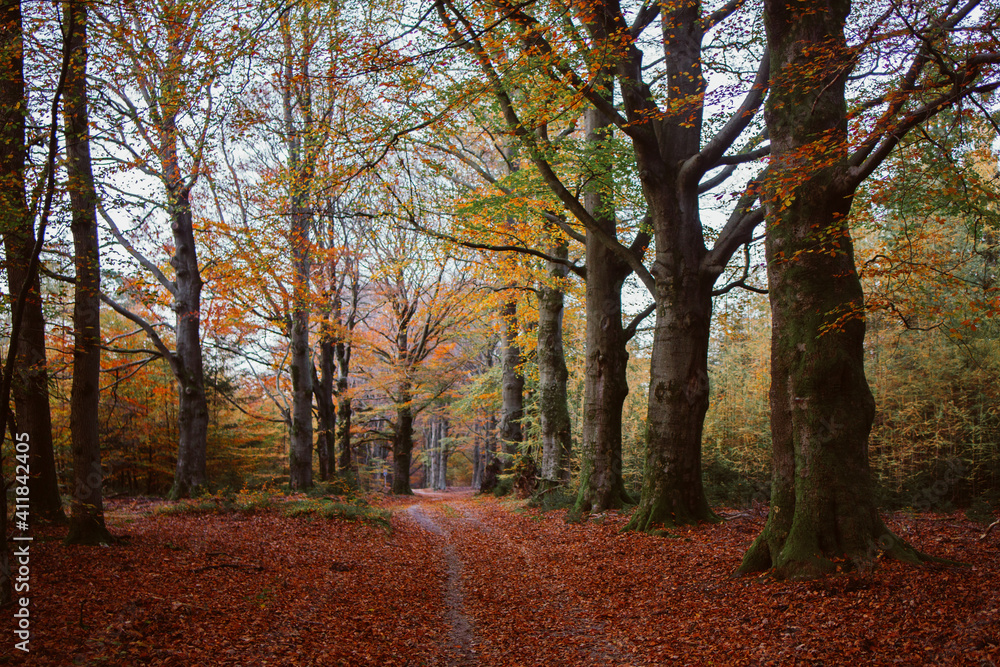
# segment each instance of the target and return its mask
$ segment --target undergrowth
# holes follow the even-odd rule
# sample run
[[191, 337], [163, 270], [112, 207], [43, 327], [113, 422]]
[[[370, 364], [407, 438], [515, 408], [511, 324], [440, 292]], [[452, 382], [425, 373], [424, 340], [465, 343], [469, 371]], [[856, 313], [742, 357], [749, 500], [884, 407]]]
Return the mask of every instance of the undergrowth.
[[317, 496], [315, 491], [304, 497], [290, 498], [279, 491], [269, 489], [251, 490], [244, 489], [236, 493], [222, 493], [181, 500], [175, 503], [159, 506], [153, 513], [163, 515], [218, 514], [254, 514], [274, 511], [293, 518], [319, 518], [364, 523], [391, 531], [390, 510], [371, 506], [365, 498], [353, 494], [345, 497]]

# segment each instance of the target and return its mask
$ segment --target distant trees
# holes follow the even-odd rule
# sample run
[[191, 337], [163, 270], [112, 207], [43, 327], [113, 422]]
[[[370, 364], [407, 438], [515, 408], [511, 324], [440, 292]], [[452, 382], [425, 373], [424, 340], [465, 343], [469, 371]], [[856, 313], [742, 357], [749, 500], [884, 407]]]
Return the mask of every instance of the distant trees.
[[414, 441], [414, 418], [434, 401], [452, 389], [467, 352], [461, 345], [462, 329], [471, 323], [474, 310], [467, 301], [469, 285], [461, 276], [452, 257], [441, 255], [412, 232], [384, 227], [372, 241], [374, 264], [371, 288], [380, 301], [389, 307], [368, 320], [372, 335], [371, 350], [381, 364], [369, 370], [372, 382], [389, 398], [391, 405], [388, 417], [393, 432], [392, 491], [397, 494], [411, 494], [410, 475]]

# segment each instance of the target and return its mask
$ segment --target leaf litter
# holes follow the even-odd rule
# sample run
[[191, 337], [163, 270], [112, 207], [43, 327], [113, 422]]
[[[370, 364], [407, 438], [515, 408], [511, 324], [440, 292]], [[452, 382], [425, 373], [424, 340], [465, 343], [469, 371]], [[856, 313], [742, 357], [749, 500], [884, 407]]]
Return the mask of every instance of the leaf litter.
[[620, 532], [628, 517], [612, 511], [581, 524], [566, 523], [562, 512], [539, 513], [520, 504], [450, 493], [384, 502], [392, 511], [392, 530], [336, 519], [287, 517], [275, 512], [249, 514], [152, 514], [149, 506], [111, 502], [108, 525], [126, 540], [106, 548], [62, 545], [65, 528], [46, 527], [36, 530], [31, 553], [31, 654], [14, 650], [12, 615], [0, 615], [0, 664], [51, 665], [414, 665], [440, 666], [495, 665], [1000, 665], [1000, 534], [979, 542], [981, 528], [960, 515], [889, 515], [888, 525], [918, 548], [968, 565], [916, 568], [889, 561], [864, 574], [846, 574], [806, 583], [730, 576], [763, 523], [762, 517], [743, 512], [725, 524], [692, 527], [667, 538]]

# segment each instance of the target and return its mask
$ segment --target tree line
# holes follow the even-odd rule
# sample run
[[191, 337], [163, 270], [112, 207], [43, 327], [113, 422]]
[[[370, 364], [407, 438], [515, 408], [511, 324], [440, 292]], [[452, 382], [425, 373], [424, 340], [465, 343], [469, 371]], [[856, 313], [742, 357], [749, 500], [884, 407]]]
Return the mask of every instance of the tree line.
[[[4, 431], [31, 433], [32, 511], [56, 521], [62, 514], [52, 435], [46, 309], [61, 284], [73, 293], [69, 420], [72, 458], [70, 541], [108, 542], [102, 511], [101, 400], [127, 374], [164, 361], [176, 386], [176, 455], [170, 497], [183, 498], [207, 490], [213, 395], [255, 421], [275, 424], [287, 438], [288, 485], [300, 491], [337, 476], [357, 478], [360, 464], [378, 459], [393, 493], [410, 494], [418, 420], [427, 439], [427, 480], [446, 485], [449, 448], [463, 438], [475, 443], [469, 467], [477, 483], [515, 472], [540, 495], [575, 487], [574, 511], [597, 512], [637, 503], [628, 528], [650, 532], [717, 518], [705, 493], [703, 457], [719, 299], [742, 291], [767, 295], [770, 314], [770, 514], [740, 570], [809, 577], [885, 555], [912, 562], [928, 560], [888, 530], [879, 517], [869, 450], [876, 406], [866, 374], [866, 319], [900, 321], [906, 328], [988, 329], [1000, 305], [995, 284], [996, 220], [987, 201], [995, 172], [993, 91], [1000, 86], [994, 5], [977, 0], [909, 5], [774, 1], [710, 3], [437, 1], [417, 6], [344, 2], [242, 5], [221, 0], [145, 0], [97, 5], [80, 0], [44, 7], [5, 1], [0, 50], [3, 85], [3, 228], [9, 315], [3, 383]], [[647, 363], [638, 499], [626, 488], [622, 434], [631, 359], [641, 347]], [[205, 372], [215, 360], [226, 360], [233, 387]], [[924, 272], [953, 292], [912, 289]], [[448, 431], [443, 408], [460, 408], [466, 423]], [[947, 171], [932, 155], [962, 160]]]

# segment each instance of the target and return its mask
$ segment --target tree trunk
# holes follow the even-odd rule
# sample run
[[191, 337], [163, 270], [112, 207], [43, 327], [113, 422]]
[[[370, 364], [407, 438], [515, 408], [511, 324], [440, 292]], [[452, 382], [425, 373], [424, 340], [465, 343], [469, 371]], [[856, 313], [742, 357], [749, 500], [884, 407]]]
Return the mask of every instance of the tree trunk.
[[193, 218], [190, 202], [190, 185], [181, 186], [177, 171], [176, 153], [174, 149], [172, 164], [165, 170], [172, 182], [167, 189], [175, 252], [170, 264], [175, 268], [176, 289], [174, 307], [176, 322], [175, 372], [179, 388], [178, 427], [178, 457], [174, 483], [169, 495], [172, 500], [194, 495], [207, 485], [206, 455], [209, 412], [206, 399], [200, 331], [200, 298], [203, 285], [198, 264], [193, 229]]
[[508, 470], [512, 467], [514, 458], [523, 439], [522, 425], [524, 380], [522, 371], [523, 359], [517, 341], [519, 325], [517, 315], [517, 303], [515, 297], [505, 301], [501, 309], [501, 315], [503, 331], [502, 338], [502, 404], [499, 422], [499, 436], [503, 453], [503, 470]]
[[[607, 509], [621, 507], [628, 499], [622, 478], [622, 417], [624, 402], [628, 396], [626, 338], [622, 324], [621, 292], [624, 281], [631, 271], [622, 259], [592, 234], [588, 232], [586, 243], [586, 355], [580, 484], [575, 510], [582, 512], [601, 512]], [[609, 185], [606, 174], [597, 174], [585, 193], [584, 203], [587, 210], [609, 235], [616, 235], [615, 215], [610, 203], [605, 201], [604, 188]], [[587, 141], [597, 150], [600, 142], [606, 141], [609, 131], [609, 120], [595, 109], [588, 109], [585, 116]]]
[[[570, 474], [569, 461], [571, 445], [571, 426], [568, 408], [567, 389], [568, 372], [565, 361], [562, 334], [564, 295], [562, 284], [568, 273], [568, 267], [564, 264], [549, 262], [549, 283], [540, 288], [537, 357], [539, 378], [538, 395], [539, 416], [542, 439], [542, 459], [541, 474], [544, 485], [553, 486], [568, 483]], [[564, 241], [551, 250], [554, 256], [566, 259], [568, 255], [568, 247]]]
[[291, 350], [290, 366], [293, 396], [291, 439], [290, 448], [290, 482], [293, 489], [309, 489], [312, 485], [312, 459], [313, 437], [312, 410], [312, 364], [309, 337], [309, 278], [310, 264], [308, 248], [309, 238], [307, 216], [299, 199], [300, 195], [295, 194], [293, 200], [291, 239], [294, 277], [294, 302], [291, 320], [290, 344]]
[[413, 495], [410, 483], [410, 469], [412, 456], [413, 440], [412, 390], [409, 380], [404, 380], [399, 386], [397, 399], [395, 432], [393, 442], [393, 470], [392, 493], [398, 495]]
[[881, 551], [913, 563], [924, 558], [889, 532], [878, 515], [868, 457], [868, 438], [876, 407], [864, 373], [864, 339], [863, 292], [856, 270], [847, 218], [853, 197], [853, 186], [843, 186], [838, 178], [845, 171], [847, 130], [845, 86], [850, 59], [843, 28], [851, 6], [848, 1], [789, 3], [784, 0], [767, 0], [765, 17], [772, 59], [773, 85], [766, 112], [771, 141], [773, 176], [767, 194], [768, 230], [766, 244], [772, 323], [772, 378], [770, 394], [774, 466], [771, 508], [765, 528], [744, 557], [741, 572], [772, 570], [777, 577], [811, 578], [844, 566], [870, 563]]
[[81, 544], [108, 543], [111, 539], [104, 522], [102, 489], [103, 483], [98, 418], [100, 379], [100, 284], [99, 251], [96, 217], [96, 199], [90, 157], [86, 70], [87, 62], [86, 3], [70, 3], [72, 15], [67, 36], [73, 52], [72, 64], [67, 74], [64, 108], [67, 142], [67, 167], [68, 189], [71, 201], [75, 272], [73, 381], [71, 391], [71, 423], [74, 476], [72, 513], [67, 542]]
[[473, 489], [478, 490], [481, 485], [483, 468], [482, 453], [478, 437], [473, 447], [472, 462], [473, 467], [471, 484]]
[[[25, 118], [26, 102], [23, 73], [23, 24], [20, 0], [3, 0], [0, 4], [0, 124], [0, 216], [1, 232], [5, 238], [35, 220], [29, 217], [25, 197]], [[12, 591], [8, 541], [7, 482], [3, 452], [0, 450], [0, 488], [5, 489], [0, 495], [0, 534], [3, 538], [0, 548], [0, 609], [12, 603]], [[2, 413], [0, 439], [1, 444], [10, 421], [9, 406], [0, 406]], [[10, 250], [5, 247], [9, 277]], [[11, 311], [15, 307], [14, 296], [11, 300]]]
[[[352, 462], [351, 424], [352, 420], [352, 401], [349, 391], [349, 378], [352, 349], [352, 341], [340, 339], [335, 348], [337, 364], [337, 393], [338, 399], [336, 421], [336, 438], [340, 456], [339, 467], [343, 474], [357, 471]], [[355, 327], [355, 315], [357, 308], [359, 293], [358, 277], [356, 273], [352, 273], [353, 277], [351, 288], [352, 299], [351, 306], [347, 319], [344, 324], [348, 337]], [[335, 311], [339, 314], [336, 321], [340, 322], [340, 310], [339, 301]]]
[[438, 419], [436, 425], [437, 433], [435, 439], [435, 448], [437, 460], [435, 486], [435, 490], [443, 491], [447, 489], [447, 473], [448, 451], [445, 441], [447, 437], [447, 422], [443, 419]]
[[[26, 155], [24, 142], [26, 103], [23, 74], [23, 27], [20, 2], [3, 2], [3, 13], [0, 19], [0, 107], [4, 131], [0, 140], [0, 207], [9, 293], [16, 297], [28, 279], [27, 273], [35, 245], [33, 218], [27, 209], [24, 178]], [[39, 518], [61, 522], [66, 520], [61, 504], [54, 458], [45, 345], [45, 324], [37, 272], [30, 283], [18, 337], [16, 366], [12, 386], [18, 429], [30, 435], [29, 465], [31, 473], [29, 481], [31, 512]]]
[[336, 454], [336, 407], [334, 403], [334, 344], [330, 330], [329, 317], [325, 314], [321, 328], [322, 332], [319, 344], [320, 350], [320, 368], [319, 377], [314, 379], [314, 391], [317, 411], [317, 437], [316, 446], [319, 462], [319, 475], [321, 480], [327, 481], [335, 474]]
[[701, 468], [701, 445], [703, 425], [709, 402], [709, 386], [707, 362], [711, 313], [711, 279], [686, 269], [698, 261], [680, 262], [680, 275], [672, 275], [666, 269], [665, 262], [658, 261], [654, 274], [659, 291], [651, 364], [646, 433], [646, 457], [640, 503], [627, 528], [648, 531], [676, 525], [715, 519], [704, 493]]

